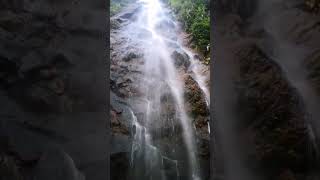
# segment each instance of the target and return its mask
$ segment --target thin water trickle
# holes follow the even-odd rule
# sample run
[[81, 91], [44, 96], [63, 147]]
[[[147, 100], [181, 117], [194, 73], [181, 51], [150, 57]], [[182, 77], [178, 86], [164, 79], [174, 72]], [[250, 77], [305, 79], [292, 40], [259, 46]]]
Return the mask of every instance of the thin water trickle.
[[185, 47], [182, 46], [180, 42], [179, 45], [184, 52], [189, 56], [191, 63], [190, 67], [189, 68], [193, 75], [194, 80], [195, 80], [204, 94], [205, 96], [206, 101], [208, 108], [210, 105], [210, 95], [207, 83], [208, 79], [207, 78], [204, 74], [204, 66], [202, 63], [195, 59], [195, 54], [191, 51]]

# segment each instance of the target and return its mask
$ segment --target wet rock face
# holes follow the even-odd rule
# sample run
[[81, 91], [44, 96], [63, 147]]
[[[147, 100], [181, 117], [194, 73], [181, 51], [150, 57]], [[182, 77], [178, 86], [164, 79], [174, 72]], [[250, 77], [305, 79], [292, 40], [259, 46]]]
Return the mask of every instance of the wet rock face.
[[201, 116], [205, 116], [203, 117], [209, 116], [209, 110], [207, 107], [205, 96], [201, 89], [197, 83], [193, 78], [191, 75], [187, 74], [184, 76], [185, 88], [185, 98], [188, 104], [188, 106], [190, 109], [190, 113], [191, 113], [193, 117]]
[[113, 63], [111, 65], [111, 72], [110, 76], [111, 84], [111, 90], [117, 94], [120, 97], [126, 98], [134, 96], [141, 96], [141, 93], [139, 83], [142, 79], [143, 75], [141, 67], [142, 59], [143, 55], [136, 52], [140, 50], [132, 49], [128, 48], [128, 51], [123, 54], [120, 54], [123, 52], [117, 52], [115, 56], [112, 59]]
[[306, 170], [309, 154], [307, 150], [309, 139], [305, 123], [306, 119], [304, 107], [298, 94], [291, 86], [278, 66], [264, 54], [260, 51], [258, 47], [253, 44], [241, 49], [239, 54], [240, 72], [239, 83], [237, 89], [239, 93], [238, 105], [242, 120], [237, 123], [241, 131], [250, 131], [250, 139], [252, 139], [254, 151], [248, 154], [248, 161], [256, 161], [269, 174], [277, 175], [283, 168], [291, 169], [295, 171], [302, 172]]
[[210, 114], [204, 94], [197, 83], [190, 74], [185, 74], [183, 78], [185, 83], [185, 92], [184, 96], [187, 110], [192, 123], [196, 129], [195, 133], [197, 138], [196, 142], [197, 152], [199, 157], [201, 173], [203, 174], [203, 177], [209, 176], [207, 166], [208, 168], [207, 160], [210, 159], [210, 147], [209, 149], [210, 141], [210, 135], [208, 129], [208, 124], [210, 120]]
[[[145, 155], [153, 159], [145, 165], [144, 163], [132, 164], [137, 167], [130, 167], [131, 177], [133, 177], [137, 174], [140, 179], [159, 179], [163, 179], [161, 174], [167, 177], [167, 179], [190, 179], [190, 169], [188, 160], [189, 154], [185, 142], [179, 109], [177, 103], [177, 99], [174, 95], [175, 86], [166, 81], [170, 74], [166, 68], [168, 66], [162, 65], [167, 61], [160, 61], [158, 66], [153, 63], [152, 54], [140, 54], [146, 51], [144, 44], [140, 44], [140, 40], [147, 41], [153, 36], [153, 33], [142, 27], [134, 27], [134, 32], [128, 32], [125, 25], [129, 25], [132, 21], [128, 19], [120, 23], [124, 29], [111, 29], [111, 92], [118, 98], [123, 100], [120, 106], [116, 101], [111, 101], [112, 111], [111, 110], [113, 138], [112, 139], [120, 143], [115, 146], [114, 160], [115, 169], [125, 169], [125, 166], [129, 164], [131, 157], [138, 162], [144, 162]], [[206, 172], [208, 166], [209, 142], [208, 128], [207, 124], [209, 115], [206, 106], [205, 97], [195, 80], [188, 74], [189, 78], [186, 86], [189, 88], [187, 94], [182, 94], [183, 98], [190, 98], [190, 102], [184, 102], [183, 106], [189, 106], [187, 114], [192, 114], [192, 110], [197, 117], [187, 118], [195, 124], [199, 132], [195, 133], [198, 139], [199, 153], [197, 154], [203, 162], [201, 169], [205, 169]], [[156, 32], [167, 37], [163, 40], [168, 44], [169, 53], [173, 52], [171, 56], [176, 69], [178, 69], [177, 78], [181, 79], [182, 85], [188, 69], [191, 69], [191, 60], [187, 53], [180, 49], [177, 39], [177, 34], [173, 32], [175, 24], [168, 19], [161, 19], [157, 25], [159, 32]], [[149, 143], [139, 142], [139, 137], [144, 140], [143, 136], [133, 137], [146, 132], [150, 135], [152, 147]], [[131, 109], [139, 125], [134, 125], [133, 116], [119, 109], [126, 109], [121, 105]], [[144, 67], [151, 65], [155, 72], [150, 72], [150, 75], [145, 75]], [[132, 148], [135, 143], [139, 143], [144, 148], [131, 152]], [[154, 165], [158, 163], [157, 158], [163, 158], [163, 165]], [[121, 175], [117, 176], [115, 173], [114, 179], [125, 179]], [[134, 89], [138, 89], [139, 93], [134, 93]], [[194, 96], [191, 91], [197, 91]], [[146, 126], [147, 132], [144, 128], [139, 126]], [[161, 152], [161, 156], [154, 155]], [[162, 77], [158, 77], [159, 71]], [[192, 109], [194, 104], [196, 108]], [[179, 173], [180, 177], [176, 177]]]
[[191, 64], [190, 62], [190, 58], [183, 50], [179, 49], [173, 52], [171, 56], [174, 61], [176, 67], [178, 68], [182, 67], [187, 69], [190, 65]]
[[120, 28], [121, 24], [118, 19], [111, 19], [110, 22], [110, 28], [115, 30]]
[[137, 54], [139, 53], [132, 51], [128, 51], [130, 52], [127, 52], [123, 58], [123, 61], [128, 62], [134, 59], [138, 58], [142, 58], [144, 56], [141, 54]]
[[120, 114], [123, 112], [117, 112], [113, 110], [111, 110], [111, 121], [112, 133], [119, 134], [129, 135], [130, 130], [128, 128], [121, 120]]

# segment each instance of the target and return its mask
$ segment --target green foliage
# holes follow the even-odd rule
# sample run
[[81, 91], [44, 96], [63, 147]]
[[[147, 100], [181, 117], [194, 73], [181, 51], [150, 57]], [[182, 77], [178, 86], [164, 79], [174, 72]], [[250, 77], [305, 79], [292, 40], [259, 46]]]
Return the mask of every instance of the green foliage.
[[113, 15], [120, 11], [121, 9], [121, 4], [119, 3], [111, 3], [110, 10], [110, 14]]
[[116, 14], [121, 11], [121, 9], [127, 5], [129, 3], [135, 2], [135, 0], [111, 0], [110, 3], [110, 15], [112, 16]]
[[207, 0], [167, 0], [168, 4], [173, 8], [179, 19], [179, 20], [183, 22], [185, 30], [192, 35], [193, 38], [192, 38], [195, 44], [197, 49], [206, 55], [210, 54], [209, 53], [207, 49], [208, 44], [209, 46], [210, 40], [210, 22], [209, 5], [209, 1]]

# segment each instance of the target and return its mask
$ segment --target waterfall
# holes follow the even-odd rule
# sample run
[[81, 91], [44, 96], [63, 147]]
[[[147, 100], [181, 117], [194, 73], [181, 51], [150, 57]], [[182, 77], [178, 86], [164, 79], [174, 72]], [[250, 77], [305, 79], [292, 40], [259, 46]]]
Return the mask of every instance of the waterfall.
[[[176, 106], [175, 108], [179, 115], [179, 119], [183, 128], [183, 132], [184, 140], [188, 149], [189, 159], [192, 169], [192, 173], [193, 179], [197, 179], [198, 174], [198, 167], [195, 153], [196, 153], [193, 131], [191, 123], [191, 119], [189, 119], [184, 106], [183, 91], [183, 85], [178, 77], [176, 70], [174, 66], [173, 61], [168, 52], [170, 52], [164, 41], [164, 37], [162, 33], [158, 31], [157, 26], [157, 21], [166, 20], [168, 19], [165, 14], [162, 4], [157, 0], [150, 0], [148, 1], [144, 1], [146, 4], [146, 11], [147, 21], [145, 27], [147, 29], [151, 32], [153, 36], [150, 41], [150, 49], [146, 48], [145, 56], [146, 60], [145, 72], [148, 77], [153, 77], [153, 81], [149, 87], [152, 87], [152, 83], [157, 82], [162, 82], [163, 84], [168, 86], [175, 101]], [[163, 91], [159, 90], [152, 94], [149, 100], [155, 103], [158, 102], [161, 97]], [[149, 90], [150, 93], [154, 90]], [[171, 30], [168, 30], [166, 33]]]
[[[130, 163], [133, 173], [132, 178], [142, 180], [167, 180], [181, 179], [180, 169], [188, 167], [188, 170], [184, 169], [185, 173], [189, 173], [188, 177], [193, 180], [201, 180], [200, 169], [197, 154], [194, 120], [188, 114], [184, 97], [184, 85], [180, 70], [175, 65], [172, 55], [174, 50], [173, 46], [184, 51], [189, 56], [191, 65], [189, 69], [193, 78], [198, 84], [204, 95], [208, 106], [210, 102], [209, 91], [206, 83], [207, 79], [202, 73], [203, 65], [194, 58], [194, 54], [178, 42], [178, 24], [172, 17], [168, 8], [159, 0], [141, 0], [136, 3], [141, 6], [138, 14], [120, 33], [129, 43], [133, 43], [140, 48], [143, 55], [142, 71], [143, 76], [138, 84], [139, 88], [143, 93], [144, 102], [142, 102], [143, 118], [135, 114], [134, 103], [129, 109], [132, 122], [132, 142]], [[157, 140], [157, 136], [164, 133], [168, 136], [174, 136], [176, 132], [181, 134], [183, 140], [182, 144], [186, 147], [183, 151], [183, 156], [187, 156], [184, 163], [183, 168], [178, 159], [173, 154], [177, 154], [174, 147], [171, 155], [167, 155], [163, 147]], [[175, 113], [166, 112], [166, 106], [171, 107], [172, 104]], [[169, 128], [164, 132], [158, 132], [167, 125]], [[208, 124], [208, 131], [210, 131], [209, 122]], [[165, 107], [164, 102], [168, 103]]]

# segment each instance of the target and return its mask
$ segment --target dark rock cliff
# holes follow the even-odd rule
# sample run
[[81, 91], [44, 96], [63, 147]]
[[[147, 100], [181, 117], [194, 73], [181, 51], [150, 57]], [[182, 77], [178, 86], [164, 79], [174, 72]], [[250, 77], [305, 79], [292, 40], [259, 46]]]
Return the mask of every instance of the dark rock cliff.
[[[319, 166], [318, 146], [317, 127], [312, 124], [312, 119], [318, 121], [317, 117], [310, 117], [310, 109], [307, 105], [310, 100], [305, 98], [298, 83], [294, 83], [295, 79], [291, 78], [284, 67], [282, 62], [287, 62], [288, 66], [298, 64], [297, 69], [301, 71], [292, 74], [299, 75], [306, 71], [306, 79], [299, 78], [295, 81], [303, 79], [303, 83], [319, 93], [318, 61], [319, 57], [318, 48], [319, 33], [317, 23], [319, 19], [314, 10], [306, 8], [305, 1], [284, 1], [270, 3], [261, 1], [251, 2], [250, 8], [246, 3], [240, 5], [235, 1], [217, 1], [217, 8], [215, 30], [216, 44], [216, 60], [213, 71], [214, 77], [213, 82], [217, 82], [213, 87], [214, 91], [213, 98], [219, 100], [213, 102], [215, 107], [225, 105], [219, 96], [231, 96], [222, 98], [224, 101], [232, 99], [233, 104], [226, 108], [232, 108], [233, 117], [231, 124], [233, 131], [230, 136], [237, 144], [239, 148], [235, 151], [250, 174], [256, 179], [317, 179], [316, 170]], [[278, 52], [297, 54], [297, 52], [285, 52], [273, 43], [274, 41], [287, 43], [304, 50], [303, 58], [281, 59], [285, 56], [273, 56]], [[215, 135], [217, 140], [217, 156], [223, 156], [225, 149], [221, 146], [225, 145], [223, 141], [227, 133], [219, 131], [219, 127], [213, 127], [219, 133]], [[225, 166], [226, 156], [222, 159], [218, 157], [219, 162], [215, 162], [217, 174], [223, 174]], [[277, 22], [277, 27], [273, 27], [273, 22]], [[269, 18], [263, 19], [263, 13]], [[225, 91], [233, 94], [226, 94], [220, 91]], [[226, 120], [221, 118], [218, 124]], [[221, 115], [217, 117], [227, 117]], [[239, 10], [242, 5], [247, 7], [243, 7]]]
[[103, 38], [106, 32], [106, 5], [104, 1], [97, 0], [88, 2], [80, 0], [72, 1], [30, 0], [16, 0], [12, 1], [0, 1], [0, 8], [0, 99], [1, 106], [0, 115], [0, 138], [4, 141], [0, 142], [1, 152], [0, 175], [6, 179], [30, 179], [36, 177], [43, 179], [107, 179], [108, 160], [107, 149], [108, 145], [107, 130], [107, 120], [105, 110], [107, 100], [106, 91], [106, 62], [104, 53], [106, 44]]

